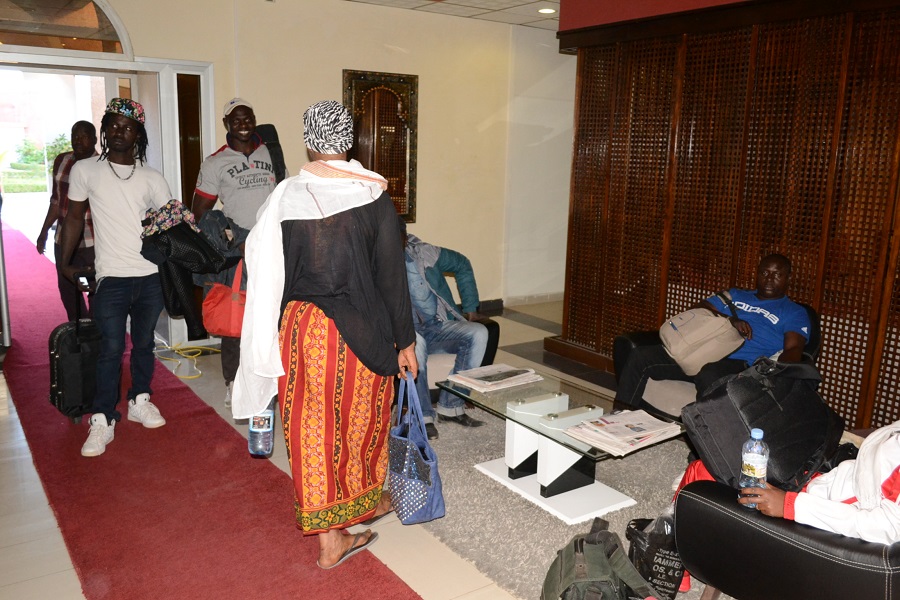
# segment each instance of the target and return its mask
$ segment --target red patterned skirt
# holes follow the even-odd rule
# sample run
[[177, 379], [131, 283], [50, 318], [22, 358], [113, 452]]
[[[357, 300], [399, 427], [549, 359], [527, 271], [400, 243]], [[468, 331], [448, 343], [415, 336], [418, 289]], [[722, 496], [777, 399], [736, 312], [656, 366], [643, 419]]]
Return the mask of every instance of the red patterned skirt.
[[305, 533], [313, 534], [347, 527], [371, 518], [380, 499], [387, 469], [388, 453], [387, 440], [393, 391], [392, 378], [378, 375], [366, 368], [348, 347], [332, 321], [313, 303], [293, 301], [288, 303], [283, 316], [280, 337], [285, 375], [279, 381], [279, 395], [285, 438], [295, 489], [295, 509], [298, 526]]

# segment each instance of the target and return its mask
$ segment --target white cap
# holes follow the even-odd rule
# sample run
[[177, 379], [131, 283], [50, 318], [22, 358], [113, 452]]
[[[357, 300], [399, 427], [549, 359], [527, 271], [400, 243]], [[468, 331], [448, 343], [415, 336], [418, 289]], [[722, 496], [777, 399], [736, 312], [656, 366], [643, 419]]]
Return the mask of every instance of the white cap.
[[235, 97], [227, 102], [224, 106], [223, 112], [226, 117], [236, 108], [240, 106], [244, 106], [252, 110], [253, 106], [247, 101], [239, 97]]

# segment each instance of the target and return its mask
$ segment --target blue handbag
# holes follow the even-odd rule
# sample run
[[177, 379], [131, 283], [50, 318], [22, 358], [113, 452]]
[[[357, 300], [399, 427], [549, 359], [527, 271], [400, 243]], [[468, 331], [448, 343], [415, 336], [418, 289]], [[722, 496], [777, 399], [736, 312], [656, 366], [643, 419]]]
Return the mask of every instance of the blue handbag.
[[[397, 420], [390, 430], [389, 443], [389, 486], [393, 507], [401, 523], [408, 525], [427, 522], [445, 516], [445, 509], [441, 481], [438, 470], [437, 456], [428, 441], [418, 397], [412, 375], [407, 372], [406, 379], [401, 380], [397, 405]], [[407, 406], [407, 413], [403, 414], [404, 402]]]

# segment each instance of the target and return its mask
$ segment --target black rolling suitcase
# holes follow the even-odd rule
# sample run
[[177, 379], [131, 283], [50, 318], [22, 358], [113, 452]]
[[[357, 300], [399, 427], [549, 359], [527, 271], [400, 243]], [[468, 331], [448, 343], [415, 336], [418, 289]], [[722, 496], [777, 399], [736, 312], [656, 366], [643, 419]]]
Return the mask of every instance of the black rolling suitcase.
[[50, 367], [50, 402], [64, 415], [70, 418], [73, 422], [78, 423], [83, 415], [91, 412], [93, 400], [96, 393], [96, 369], [101, 337], [99, 329], [93, 319], [78, 319], [58, 325], [50, 334], [49, 343]]

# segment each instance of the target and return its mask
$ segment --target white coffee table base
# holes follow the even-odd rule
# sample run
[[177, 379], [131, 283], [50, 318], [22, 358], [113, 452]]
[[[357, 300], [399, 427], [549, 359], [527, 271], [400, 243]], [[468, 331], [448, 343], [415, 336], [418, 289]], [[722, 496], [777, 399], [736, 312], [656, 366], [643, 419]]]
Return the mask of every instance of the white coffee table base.
[[636, 504], [635, 500], [599, 482], [547, 498], [541, 496], [536, 474], [512, 480], [508, 478], [508, 468], [503, 457], [476, 465], [475, 468], [570, 525], [578, 524], [598, 516]]

